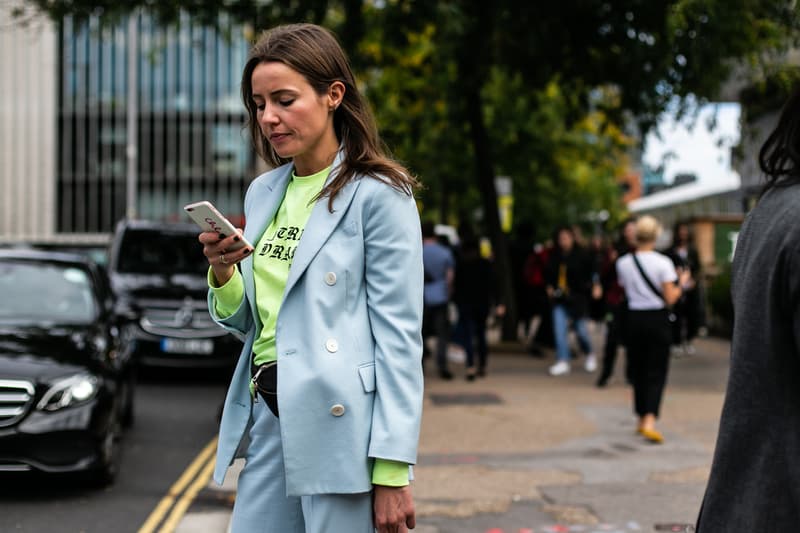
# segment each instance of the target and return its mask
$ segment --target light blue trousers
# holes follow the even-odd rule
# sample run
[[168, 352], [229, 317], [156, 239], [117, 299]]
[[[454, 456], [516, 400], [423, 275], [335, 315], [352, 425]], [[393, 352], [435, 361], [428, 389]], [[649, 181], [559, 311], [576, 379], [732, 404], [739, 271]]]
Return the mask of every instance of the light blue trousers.
[[[557, 361], [570, 361], [570, 352], [568, 340], [568, 336], [569, 322], [572, 317], [565, 306], [557, 304], [552, 307], [552, 314]], [[581, 349], [585, 355], [589, 355], [592, 351], [591, 343], [587, 327], [587, 319], [583, 318], [573, 318], [573, 326], [577, 335], [577, 339]]]
[[263, 402], [253, 403], [251, 412], [250, 441], [246, 457], [246, 463], [239, 477], [231, 525], [231, 533], [374, 533], [372, 507], [372, 493], [352, 494], [325, 494], [296, 497], [287, 496], [279, 419], [274, 416]]

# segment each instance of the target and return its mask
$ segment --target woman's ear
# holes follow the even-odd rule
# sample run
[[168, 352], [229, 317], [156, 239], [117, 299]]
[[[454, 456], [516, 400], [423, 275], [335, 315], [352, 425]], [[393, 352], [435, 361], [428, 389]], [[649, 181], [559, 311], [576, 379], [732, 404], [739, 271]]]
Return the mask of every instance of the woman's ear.
[[331, 111], [335, 111], [339, 106], [344, 98], [345, 90], [345, 85], [340, 81], [334, 81], [329, 87], [328, 92], [329, 106]]

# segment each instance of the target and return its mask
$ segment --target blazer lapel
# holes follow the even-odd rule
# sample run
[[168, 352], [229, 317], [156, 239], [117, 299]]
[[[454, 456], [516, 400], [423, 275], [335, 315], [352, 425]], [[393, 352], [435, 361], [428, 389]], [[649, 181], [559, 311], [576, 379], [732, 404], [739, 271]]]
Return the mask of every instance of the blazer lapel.
[[[339, 193], [333, 201], [333, 212], [328, 211], [328, 197], [320, 199], [315, 204], [295, 253], [284, 293], [284, 300], [336, 227], [346, 212], [361, 181], [356, 179], [350, 181]], [[335, 170], [340, 162], [338, 155], [333, 166]], [[330, 182], [334, 176], [333, 170], [327, 181]]]
[[[274, 217], [285, 195], [293, 166], [292, 164], [285, 164], [272, 179], [260, 181], [253, 185], [261, 188], [249, 192], [252, 199], [252, 207], [248, 216], [243, 236], [256, 248], [264, 232]], [[240, 263], [242, 270], [245, 291], [249, 299], [253, 316], [257, 316], [257, 311], [255, 297], [255, 285], [253, 273], [253, 258], [256, 253], [256, 249]]]

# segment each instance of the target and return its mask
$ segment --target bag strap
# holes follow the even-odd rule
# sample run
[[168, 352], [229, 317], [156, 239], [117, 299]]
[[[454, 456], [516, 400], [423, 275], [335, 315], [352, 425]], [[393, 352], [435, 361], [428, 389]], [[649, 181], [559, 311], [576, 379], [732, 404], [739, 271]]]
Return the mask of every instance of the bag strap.
[[661, 291], [659, 291], [655, 285], [650, 279], [645, 272], [638, 259], [635, 252], [631, 252], [632, 257], [635, 264], [639, 272], [646, 283], [653, 293], [657, 295], [665, 304], [667, 303]]

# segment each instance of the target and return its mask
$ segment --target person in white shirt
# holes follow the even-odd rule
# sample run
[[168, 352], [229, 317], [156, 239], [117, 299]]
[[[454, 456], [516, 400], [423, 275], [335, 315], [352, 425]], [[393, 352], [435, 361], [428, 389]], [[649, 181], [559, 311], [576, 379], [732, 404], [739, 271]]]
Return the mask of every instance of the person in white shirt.
[[620, 258], [617, 263], [618, 281], [625, 291], [629, 311], [627, 325], [627, 352], [634, 395], [634, 409], [639, 418], [638, 432], [649, 441], [655, 443], [663, 443], [663, 436], [655, 427], [667, 378], [671, 340], [670, 306], [676, 302], [681, 294], [681, 286], [687, 282], [689, 271], [678, 273], [673, 263], [667, 256], [655, 251], [655, 243], [661, 231], [661, 227], [657, 220], [649, 215], [637, 219], [636, 228], [637, 247], [635, 251]]

